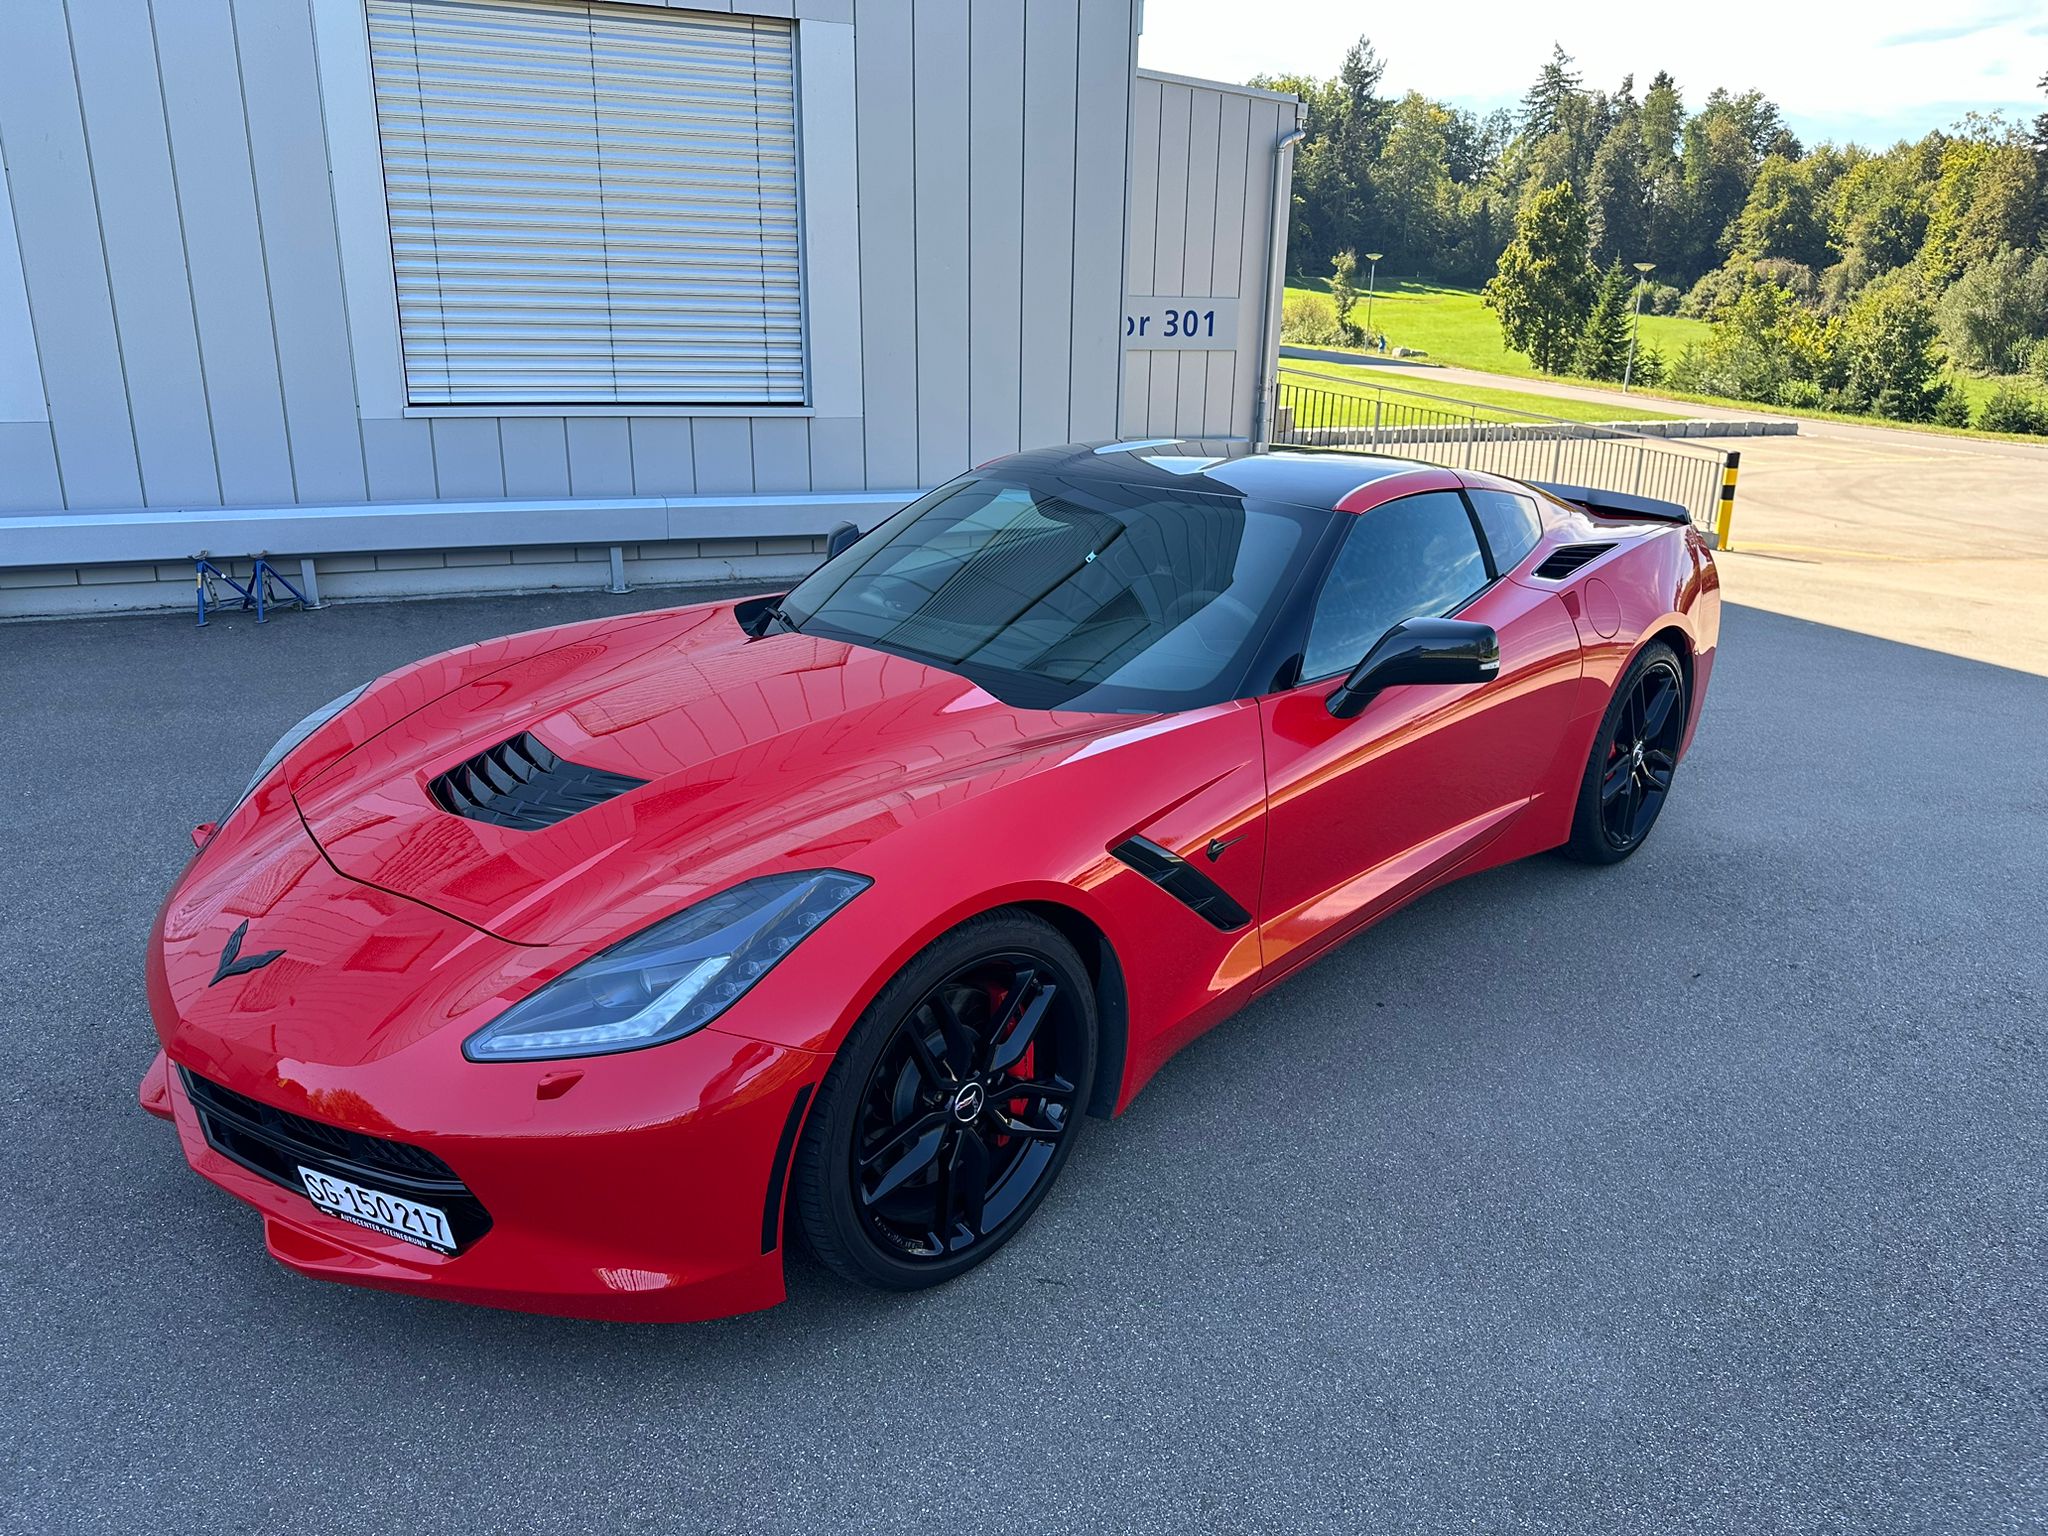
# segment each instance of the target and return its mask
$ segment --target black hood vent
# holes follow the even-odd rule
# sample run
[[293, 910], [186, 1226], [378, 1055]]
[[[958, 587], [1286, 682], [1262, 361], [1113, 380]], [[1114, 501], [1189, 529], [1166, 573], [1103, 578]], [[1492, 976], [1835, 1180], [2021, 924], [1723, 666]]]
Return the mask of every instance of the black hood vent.
[[577, 813], [643, 785], [646, 780], [579, 765], [561, 759], [528, 731], [468, 759], [428, 781], [428, 791], [442, 809], [466, 818], [518, 830], [534, 830], [551, 826]]
[[1555, 581], [1567, 578], [1615, 546], [1610, 542], [1565, 545], [1555, 550], [1538, 565], [1532, 574], [1538, 578]]

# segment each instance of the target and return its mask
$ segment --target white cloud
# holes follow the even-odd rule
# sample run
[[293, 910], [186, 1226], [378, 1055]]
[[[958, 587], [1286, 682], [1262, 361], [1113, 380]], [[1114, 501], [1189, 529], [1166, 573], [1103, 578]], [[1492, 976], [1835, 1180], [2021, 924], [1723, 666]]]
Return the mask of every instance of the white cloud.
[[1460, 6], [1361, 7], [1346, 0], [1147, 0], [1140, 60], [1148, 68], [1237, 81], [1253, 73], [1333, 74], [1350, 42], [1363, 30], [1389, 62], [1385, 86], [1395, 92], [1411, 88], [1465, 105], [1497, 104], [1518, 98], [1557, 41], [1574, 56], [1588, 84], [1610, 88], [1633, 72], [1639, 92], [1658, 68], [1670, 70], [1695, 106], [1713, 86], [1761, 90], [1777, 102], [1802, 136], [1884, 141], [1947, 126], [1966, 109], [2032, 114], [2048, 104], [2025, 89], [2048, 65], [2040, 0], [1963, 0], [1932, 21], [1923, 0], [1859, 0], [1854, 6], [1798, 0], [1719, 0], [1704, 9], [1599, 0], [1551, 10], [1511, 0], [1469, 0]]

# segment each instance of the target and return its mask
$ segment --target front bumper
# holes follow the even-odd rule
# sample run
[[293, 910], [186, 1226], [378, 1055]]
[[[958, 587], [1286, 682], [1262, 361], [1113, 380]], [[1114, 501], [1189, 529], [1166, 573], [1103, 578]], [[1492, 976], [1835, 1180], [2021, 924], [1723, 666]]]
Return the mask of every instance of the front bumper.
[[613, 1072], [554, 1093], [559, 1080], [495, 1066], [469, 1068], [528, 1093], [528, 1122], [505, 1134], [430, 1135], [404, 1130], [402, 1140], [445, 1161], [489, 1213], [489, 1230], [451, 1257], [364, 1229], [318, 1210], [303, 1193], [252, 1170], [211, 1145], [176, 1065], [275, 1108], [366, 1134], [395, 1137], [393, 1121], [362, 1093], [322, 1094], [316, 1106], [279, 1081], [225, 1080], [218, 1062], [175, 1062], [160, 1049], [140, 1085], [141, 1107], [175, 1122], [184, 1156], [196, 1172], [261, 1212], [270, 1255], [303, 1275], [407, 1293], [532, 1312], [624, 1321], [697, 1321], [765, 1308], [784, 1298], [779, 1235], [784, 1173], [801, 1090], [820, 1076], [825, 1062], [809, 1053], [706, 1030], [662, 1062], [660, 1098], [681, 1113], [647, 1115], [644, 1065], [637, 1090], [628, 1074]]

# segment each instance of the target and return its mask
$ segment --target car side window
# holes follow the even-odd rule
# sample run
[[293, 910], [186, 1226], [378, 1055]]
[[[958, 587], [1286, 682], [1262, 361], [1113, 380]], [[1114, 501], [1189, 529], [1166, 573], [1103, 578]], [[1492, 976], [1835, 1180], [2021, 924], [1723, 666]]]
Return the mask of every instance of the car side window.
[[1490, 547], [1496, 571], [1504, 573], [1518, 564], [1535, 546], [1542, 536], [1543, 526], [1535, 501], [1531, 498], [1507, 492], [1473, 488], [1467, 492]]
[[1483, 588], [1490, 578], [1479, 540], [1461, 497], [1456, 492], [1429, 492], [1402, 498], [1358, 515], [1337, 555], [1316, 603], [1300, 674], [1305, 682], [1347, 673], [1390, 628], [1409, 617], [1445, 615]]

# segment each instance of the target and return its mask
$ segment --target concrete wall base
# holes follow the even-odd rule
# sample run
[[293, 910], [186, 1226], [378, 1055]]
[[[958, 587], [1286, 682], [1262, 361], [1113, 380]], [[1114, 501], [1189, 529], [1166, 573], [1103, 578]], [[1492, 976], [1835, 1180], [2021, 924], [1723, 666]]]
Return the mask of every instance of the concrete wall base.
[[[322, 602], [574, 589], [604, 590], [611, 578], [609, 545], [322, 555], [313, 559]], [[65, 617], [194, 607], [194, 572], [190, 561], [153, 564], [0, 568], [0, 620]], [[622, 546], [627, 584], [646, 586], [731, 581], [760, 581], [765, 591], [809, 573], [824, 557], [822, 537], [786, 536], [631, 544]], [[281, 573], [297, 581], [298, 560], [279, 560]], [[237, 577], [247, 577], [248, 561], [222, 561]]]

